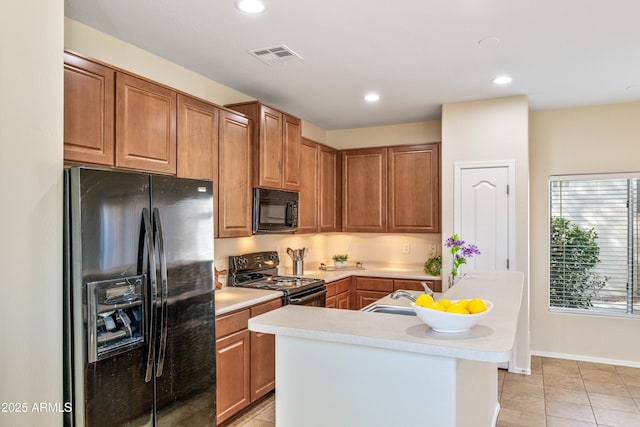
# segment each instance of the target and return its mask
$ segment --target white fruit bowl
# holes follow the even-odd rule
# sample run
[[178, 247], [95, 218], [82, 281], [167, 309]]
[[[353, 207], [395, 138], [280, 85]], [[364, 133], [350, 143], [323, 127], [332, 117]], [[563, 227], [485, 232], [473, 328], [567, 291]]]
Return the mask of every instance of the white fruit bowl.
[[[451, 333], [455, 333], [467, 331], [474, 326], [493, 309], [493, 305], [490, 301], [484, 300], [487, 308], [484, 312], [473, 314], [467, 314], [449, 313], [440, 311], [418, 306], [413, 303], [411, 305], [419, 318], [436, 332]], [[452, 301], [454, 304], [457, 300]]]

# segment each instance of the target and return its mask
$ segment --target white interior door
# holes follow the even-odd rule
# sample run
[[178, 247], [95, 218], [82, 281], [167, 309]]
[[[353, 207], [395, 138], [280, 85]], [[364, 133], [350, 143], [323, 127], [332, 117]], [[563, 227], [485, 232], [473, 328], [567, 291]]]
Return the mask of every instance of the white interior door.
[[455, 164], [455, 175], [454, 230], [462, 240], [476, 244], [482, 253], [473, 257], [461, 269], [461, 274], [475, 270], [485, 270], [498, 271], [509, 270], [514, 264], [514, 216], [515, 208], [513, 191], [515, 187], [514, 182], [514, 162], [493, 162], [489, 163]]

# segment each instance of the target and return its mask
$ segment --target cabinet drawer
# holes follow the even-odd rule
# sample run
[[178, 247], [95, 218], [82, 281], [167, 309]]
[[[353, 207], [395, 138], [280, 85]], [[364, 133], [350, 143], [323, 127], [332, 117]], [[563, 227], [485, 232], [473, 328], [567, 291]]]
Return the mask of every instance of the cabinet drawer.
[[393, 279], [372, 278], [364, 277], [356, 277], [356, 288], [359, 290], [367, 290], [387, 292], [392, 293], [394, 288]]
[[219, 338], [243, 329], [246, 329], [248, 325], [248, 320], [250, 316], [250, 309], [244, 310], [221, 316], [216, 319], [216, 337]]
[[326, 283], [326, 288], [327, 292], [326, 296], [327, 298], [335, 296], [337, 292], [337, 282]]
[[282, 306], [282, 302], [280, 298], [278, 298], [273, 300], [254, 306], [250, 308], [250, 317], [254, 317], [279, 308]]
[[336, 294], [338, 294], [349, 291], [350, 289], [350, 278], [346, 278], [333, 283], [337, 284], [336, 285]]

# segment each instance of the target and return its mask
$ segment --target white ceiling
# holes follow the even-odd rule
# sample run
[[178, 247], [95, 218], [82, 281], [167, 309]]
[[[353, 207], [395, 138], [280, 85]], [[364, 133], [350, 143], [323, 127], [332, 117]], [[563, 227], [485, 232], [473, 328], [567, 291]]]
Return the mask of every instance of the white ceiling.
[[[65, 0], [65, 15], [183, 66], [328, 130], [410, 122], [440, 118], [442, 104], [515, 95], [529, 95], [531, 110], [539, 110], [640, 100], [640, 3], [636, 0], [324, 0], [264, 0], [267, 9], [259, 16], [248, 15], [235, 9], [233, 0]], [[286, 64], [267, 65], [248, 54], [248, 50], [284, 44], [305, 59]], [[510, 74], [514, 80], [509, 86], [495, 86], [489, 81], [499, 74]], [[369, 91], [377, 91], [382, 99], [375, 105], [366, 104], [361, 98]], [[500, 42], [482, 46], [478, 41], [493, 37]]]

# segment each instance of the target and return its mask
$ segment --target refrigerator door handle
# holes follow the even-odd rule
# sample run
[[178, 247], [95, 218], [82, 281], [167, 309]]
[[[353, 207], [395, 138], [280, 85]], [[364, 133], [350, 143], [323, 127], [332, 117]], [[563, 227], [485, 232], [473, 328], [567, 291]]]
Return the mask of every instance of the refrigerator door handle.
[[146, 364], [145, 382], [150, 382], [153, 378], [153, 369], [155, 357], [155, 352], [156, 342], [155, 338], [156, 334], [156, 325], [155, 308], [157, 297], [157, 278], [156, 271], [155, 252], [153, 238], [153, 231], [150, 219], [149, 210], [143, 207], [142, 214], [143, 232], [141, 229], [140, 250], [139, 260], [143, 266], [144, 248], [145, 242], [148, 249], [148, 257], [149, 263], [148, 265], [150, 284], [149, 324], [147, 328], [149, 341], [148, 346], [148, 352]]
[[160, 321], [161, 329], [158, 362], [156, 372], [156, 377], [162, 376], [164, 363], [167, 340], [168, 324], [168, 285], [167, 274], [166, 255], [164, 243], [164, 237], [160, 213], [158, 208], [153, 208], [154, 229], [155, 239], [157, 239], [157, 247], [159, 255], [161, 280], [161, 308]]

